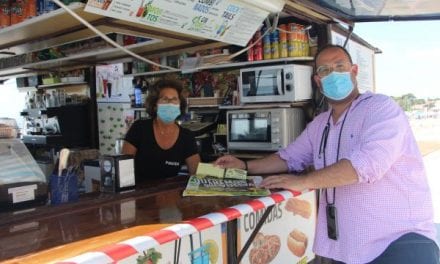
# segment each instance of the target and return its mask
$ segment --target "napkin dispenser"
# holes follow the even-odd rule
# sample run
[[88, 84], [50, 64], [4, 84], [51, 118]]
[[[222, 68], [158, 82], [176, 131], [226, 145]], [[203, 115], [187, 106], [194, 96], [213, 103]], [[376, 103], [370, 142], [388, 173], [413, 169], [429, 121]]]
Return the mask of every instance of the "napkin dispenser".
[[135, 185], [134, 162], [134, 157], [131, 155], [103, 155], [100, 160], [101, 182], [101, 192], [113, 193], [127, 190], [134, 189]]

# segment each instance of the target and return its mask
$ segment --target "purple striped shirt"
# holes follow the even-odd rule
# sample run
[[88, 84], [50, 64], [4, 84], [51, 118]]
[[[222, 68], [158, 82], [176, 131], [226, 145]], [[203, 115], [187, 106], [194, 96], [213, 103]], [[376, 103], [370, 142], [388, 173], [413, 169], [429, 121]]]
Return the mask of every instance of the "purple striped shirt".
[[[348, 263], [367, 263], [379, 256], [391, 242], [408, 232], [416, 232], [434, 240], [436, 233], [433, 221], [432, 201], [422, 158], [406, 116], [399, 106], [390, 98], [386, 96], [367, 92], [359, 96], [349, 108], [341, 136], [339, 159], [348, 159], [356, 170], [358, 177], [358, 183], [336, 188], [335, 204], [338, 214], [339, 237], [337, 241], [327, 238], [327, 232], [325, 208], [326, 204], [324, 192], [321, 192], [318, 215], [318, 221], [314, 243], [314, 252], [319, 255]], [[287, 162], [290, 171], [300, 171], [311, 165], [316, 169], [323, 169], [323, 155], [318, 155], [323, 131], [329, 117], [330, 110], [316, 117], [293, 143], [278, 152], [281, 158]], [[326, 164], [330, 165], [336, 162], [339, 135], [344, 113], [335, 125], [331, 119], [326, 151]], [[332, 192], [329, 188], [329, 198], [332, 199]]]

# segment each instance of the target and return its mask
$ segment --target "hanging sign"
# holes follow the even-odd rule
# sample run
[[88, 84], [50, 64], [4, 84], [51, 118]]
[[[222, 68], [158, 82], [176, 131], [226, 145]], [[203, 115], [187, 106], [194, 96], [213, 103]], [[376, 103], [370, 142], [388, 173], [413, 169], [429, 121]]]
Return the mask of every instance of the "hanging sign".
[[[359, 69], [358, 76], [357, 74], [358, 87], [361, 93], [368, 91], [375, 92], [374, 73], [374, 51], [371, 49], [352, 40], [349, 40], [347, 44], [346, 48], [352, 58], [353, 62], [358, 65]], [[331, 31], [331, 38], [332, 44], [343, 46], [346, 39], [346, 37], [334, 31]]]
[[268, 16], [269, 12], [254, 5], [235, 0], [129, 0], [88, 0], [85, 11], [97, 14], [168, 30], [242, 46], [246, 45], [252, 36], [262, 23], [264, 19]]

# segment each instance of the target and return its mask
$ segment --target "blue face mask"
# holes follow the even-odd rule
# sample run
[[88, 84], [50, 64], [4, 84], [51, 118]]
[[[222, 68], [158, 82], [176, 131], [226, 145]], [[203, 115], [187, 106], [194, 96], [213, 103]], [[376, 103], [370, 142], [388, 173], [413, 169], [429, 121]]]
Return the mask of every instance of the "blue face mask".
[[175, 120], [181, 113], [180, 109], [180, 105], [172, 104], [158, 104], [157, 113], [158, 117], [165, 123], [171, 123], [175, 121]]
[[346, 98], [350, 95], [354, 88], [353, 81], [352, 83], [350, 72], [334, 72], [334, 71], [327, 76], [321, 79], [321, 81], [323, 88], [323, 92], [326, 97], [333, 100], [338, 101], [342, 100]]

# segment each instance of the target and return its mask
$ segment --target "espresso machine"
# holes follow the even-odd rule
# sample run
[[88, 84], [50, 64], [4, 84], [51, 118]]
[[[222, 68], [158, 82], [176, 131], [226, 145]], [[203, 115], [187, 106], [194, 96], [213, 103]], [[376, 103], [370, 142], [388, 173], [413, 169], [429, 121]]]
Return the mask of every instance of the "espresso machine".
[[56, 160], [56, 153], [62, 148], [83, 148], [91, 147], [91, 138], [90, 107], [89, 103], [66, 105], [56, 107], [38, 108], [25, 109], [21, 114], [25, 121], [25, 125], [23, 129], [22, 141], [26, 146], [36, 161], [47, 177], [49, 177], [53, 170], [53, 166]]
[[75, 147], [88, 147], [90, 144], [90, 105], [86, 103], [84, 104], [67, 105], [56, 107], [51, 107], [44, 109], [26, 109], [21, 114], [25, 119], [27, 124], [26, 125], [22, 140], [25, 144], [57, 146], [70, 148]]

